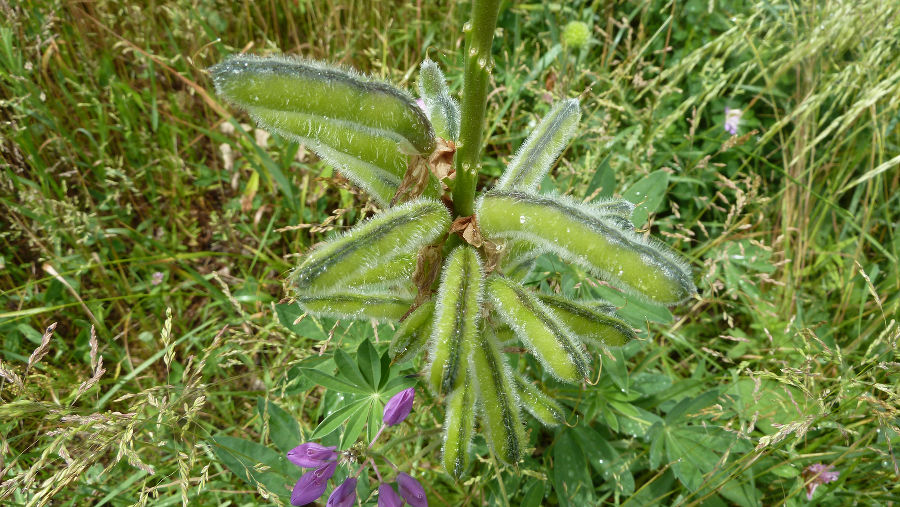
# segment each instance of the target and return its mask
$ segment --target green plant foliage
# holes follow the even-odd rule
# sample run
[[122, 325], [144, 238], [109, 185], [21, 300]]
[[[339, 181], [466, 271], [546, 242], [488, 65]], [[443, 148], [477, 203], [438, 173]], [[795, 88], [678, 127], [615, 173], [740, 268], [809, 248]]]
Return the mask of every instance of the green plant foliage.
[[[551, 309], [556, 318], [582, 339], [601, 342], [606, 345], [619, 346], [634, 338], [635, 334], [628, 324], [621, 320], [582, 304], [575, 303], [563, 297], [540, 294], [538, 299]], [[600, 302], [603, 308], [609, 307]]]
[[446, 415], [444, 425], [444, 434], [442, 456], [442, 462], [445, 470], [457, 480], [462, 478], [468, 468], [470, 459], [470, 449], [476, 417], [475, 410], [475, 390], [472, 380], [472, 374], [468, 373], [464, 382], [448, 396], [446, 403]]
[[500, 351], [499, 344], [491, 331], [479, 333], [472, 350], [472, 361], [474, 368], [474, 376], [479, 392], [479, 409], [486, 433], [485, 437], [493, 452], [497, 457], [507, 463], [513, 464], [519, 461], [525, 444], [524, 428], [521, 419], [518, 397], [514, 387], [511, 373]]
[[412, 298], [403, 298], [385, 294], [336, 293], [323, 295], [301, 295], [296, 297], [297, 303], [307, 312], [314, 315], [359, 320], [373, 319], [378, 320], [398, 320], [405, 314], [412, 303]]
[[400, 363], [413, 358], [426, 346], [432, 334], [432, 325], [435, 306], [434, 301], [428, 301], [416, 308], [402, 323], [395, 332], [389, 350], [393, 362]]
[[490, 237], [522, 239], [536, 243], [548, 251], [555, 253], [655, 302], [663, 304], [678, 304], [696, 293], [689, 268], [683, 260], [661, 243], [622, 229], [610, 223], [589, 207], [560, 196], [544, 196], [515, 192], [501, 192], [491, 191], [482, 197], [477, 207], [480, 224], [484, 233]]
[[426, 110], [437, 136], [445, 139], [454, 141], [458, 140], [459, 135], [460, 117], [459, 104], [451, 95], [444, 76], [439, 67], [434, 61], [427, 59], [421, 64], [418, 82], [419, 93], [425, 103]]
[[537, 188], [563, 149], [573, 136], [580, 117], [580, 108], [578, 99], [569, 99], [557, 103], [545, 117], [519, 149], [495, 187], [498, 190], [510, 190], [533, 191]]
[[431, 341], [431, 350], [430, 379], [432, 387], [438, 392], [449, 393], [458, 388], [465, 378], [469, 353], [477, 335], [480, 318], [480, 303], [482, 295], [482, 267], [478, 255], [475, 250], [467, 246], [462, 246], [455, 249], [448, 258], [445, 265], [436, 301], [435, 318]]
[[370, 269], [400, 257], [415, 253], [421, 247], [433, 241], [449, 228], [449, 219], [446, 209], [441, 203], [425, 199], [420, 199], [399, 206], [359, 224], [349, 231], [314, 249], [294, 271], [290, 278], [297, 291], [319, 293], [333, 291], [347, 285], [347, 280], [363, 275]]
[[518, 393], [518, 397], [523, 408], [529, 412], [532, 416], [545, 426], [552, 427], [566, 423], [565, 415], [561, 406], [547, 394], [521, 376], [520, 374], [514, 372], [512, 376]]

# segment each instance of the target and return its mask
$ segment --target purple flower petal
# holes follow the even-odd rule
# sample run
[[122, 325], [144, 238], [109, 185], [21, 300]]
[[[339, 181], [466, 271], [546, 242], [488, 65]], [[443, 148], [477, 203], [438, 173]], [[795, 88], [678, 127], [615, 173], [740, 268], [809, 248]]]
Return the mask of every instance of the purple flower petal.
[[335, 446], [326, 447], [314, 442], [299, 445], [287, 453], [287, 459], [294, 464], [300, 467], [307, 468], [317, 468], [331, 461], [335, 461], [338, 456]]
[[808, 501], [812, 499], [814, 492], [819, 485], [829, 483], [837, 480], [839, 476], [839, 472], [834, 470], [834, 465], [826, 465], [819, 463], [807, 466], [803, 471], [801, 476], [806, 483]]
[[424, 489], [418, 481], [407, 474], [400, 472], [397, 477], [397, 480], [399, 492], [403, 499], [413, 507], [427, 507], [428, 504]]
[[327, 482], [335, 472], [337, 466], [337, 462], [332, 462], [314, 470], [307, 472], [298, 480], [293, 489], [291, 497], [291, 504], [294, 506], [301, 506], [313, 502], [323, 495], [327, 487]]
[[352, 507], [356, 500], [356, 494], [357, 478], [351, 477], [345, 480], [341, 485], [334, 489], [327, 502], [326, 507]]
[[400, 497], [395, 491], [392, 486], [386, 483], [381, 483], [379, 486], [378, 501], [378, 507], [401, 507], [403, 503]]
[[400, 423], [409, 415], [414, 401], [414, 388], [409, 388], [394, 395], [387, 403], [384, 408], [383, 421], [385, 426], [392, 426]]

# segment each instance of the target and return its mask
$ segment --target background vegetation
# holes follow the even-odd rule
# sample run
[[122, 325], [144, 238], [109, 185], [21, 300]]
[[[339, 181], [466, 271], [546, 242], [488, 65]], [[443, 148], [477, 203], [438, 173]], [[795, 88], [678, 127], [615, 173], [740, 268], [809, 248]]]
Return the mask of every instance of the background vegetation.
[[[494, 45], [494, 90], [489, 99], [486, 173], [497, 175], [538, 118], [561, 96], [582, 97], [582, 130], [547, 183], [580, 198], [623, 194], [644, 201], [648, 228], [687, 254], [695, 270], [702, 298], [669, 313], [629, 302], [621, 313], [643, 331], [640, 340], [604, 356], [600, 384], [575, 388], [543, 379], [570, 411], [570, 426], [551, 432], [529, 422], [531, 454], [516, 470], [478, 461], [469, 480], [454, 484], [438, 464], [442, 407], [421, 388], [412, 417], [390, 433], [391, 459], [423, 482], [432, 504], [590, 505], [609, 504], [801, 505], [807, 502], [802, 469], [813, 463], [834, 464], [840, 479], [818, 488], [811, 502], [826, 505], [891, 505], [900, 500], [898, 334], [900, 230], [900, 5], [884, 1], [643, 1], [507, 2]], [[469, 4], [414, 0], [93, 2], [0, 0], [0, 501], [6, 505], [252, 504], [278, 501], [301, 471], [284, 467], [281, 451], [309, 438], [322, 419], [354, 398], [317, 385], [301, 367], [331, 374], [339, 347], [365, 366], [388, 346], [390, 327], [301, 320], [282, 304], [284, 275], [312, 244], [372, 213], [371, 203], [301, 147], [263, 134], [217, 102], [205, 68], [236, 52], [297, 54], [354, 66], [410, 89], [426, 54], [442, 64], [455, 92], [461, 88], [461, 39]], [[541, 259], [531, 282], [553, 291], [617, 295], [550, 256]], [[583, 50], [561, 44], [561, 27], [575, 19], [590, 24], [594, 40]], [[737, 137], [724, 131], [724, 107], [744, 111]], [[322, 439], [326, 442], [354, 441], [349, 423]], [[395, 366], [391, 375], [414, 373], [417, 363]]]

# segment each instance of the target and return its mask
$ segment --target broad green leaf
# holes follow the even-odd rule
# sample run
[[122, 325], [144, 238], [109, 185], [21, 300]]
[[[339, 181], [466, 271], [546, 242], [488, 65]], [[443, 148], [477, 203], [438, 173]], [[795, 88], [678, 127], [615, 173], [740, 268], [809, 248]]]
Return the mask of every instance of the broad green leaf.
[[311, 251], [291, 274], [291, 280], [300, 294], [335, 292], [346, 286], [348, 280], [356, 279], [370, 269], [399, 257], [417, 253], [419, 248], [432, 242], [449, 230], [450, 217], [446, 208], [441, 202], [425, 199], [418, 199], [390, 209], [358, 224], [349, 231], [330, 240]]
[[612, 445], [596, 431], [583, 425], [579, 425], [573, 429], [573, 434], [576, 441], [583, 451], [588, 461], [597, 473], [601, 475], [606, 482], [611, 484], [618, 493], [627, 497], [634, 493], [635, 483], [627, 460], [619, 455]]
[[459, 138], [460, 116], [459, 104], [451, 96], [444, 76], [437, 64], [428, 58], [421, 63], [418, 85], [419, 93], [425, 103], [425, 107], [431, 122], [433, 124], [436, 135], [445, 139], [455, 141]]
[[596, 504], [591, 477], [582, 449], [578, 443], [573, 439], [570, 431], [565, 431], [555, 439], [553, 451], [553, 461], [552, 474], [554, 487], [560, 507], [579, 507]]
[[575, 263], [620, 286], [660, 304], [677, 304], [696, 294], [689, 266], [681, 257], [660, 242], [646, 238], [632, 231], [624, 230], [606, 220], [591, 207], [564, 196], [544, 196], [515, 192], [489, 192], [478, 201], [477, 212], [482, 233], [488, 238], [506, 238], [530, 241], [570, 262]]
[[631, 218], [633, 224], [638, 227], [646, 223], [650, 213], [655, 212], [659, 207], [662, 202], [665, 195], [668, 183], [668, 173], [662, 170], [658, 170], [649, 174], [631, 186], [623, 192], [623, 197], [636, 205]]
[[478, 401], [483, 424], [486, 434], [485, 438], [496, 456], [506, 463], [515, 464], [520, 459], [526, 442], [519, 408], [519, 404], [510, 371], [505, 359], [500, 352], [499, 346], [492, 332], [479, 332], [473, 345], [471, 361], [474, 367], [474, 377], [478, 390]]
[[615, 172], [612, 169], [609, 163], [610, 156], [608, 154], [600, 163], [595, 171], [589, 184], [586, 190], [586, 195], [590, 196], [597, 192], [597, 196], [601, 198], [611, 198], [615, 190], [616, 184]]
[[566, 99], [555, 104], [549, 113], [545, 116], [519, 149], [509, 164], [495, 187], [498, 190], [515, 190], [534, 191], [548, 172], [554, 162], [573, 136], [580, 117], [580, 108], [578, 99]]
[[328, 338], [328, 333], [316, 317], [307, 314], [306, 316], [300, 319], [306, 313], [300, 306], [295, 303], [281, 303], [275, 305], [276, 314], [280, 323], [292, 332], [300, 336], [317, 340], [323, 340]]
[[[271, 492], [280, 496], [287, 496], [290, 491], [287, 485], [293, 481], [291, 477], [294, 472], [295, 467], [288, 462], [285, 456], [269, 448], [248, 440], [224, 435], [212, 437], [212, 448], [219, 460], [236, 475], [255, 488], [258, 482]], [[261, 464], [267, 466], [268, 470], [261, 472], [254, 469]]]
[[340, 348], [336, 348], [334, 355], [334, 361], [337, 366], [339, 375], [362, 390], [370, 389], [375, 391], [370, 381], [361, 373], [360, 369], [350, 356]]
[[355, 411], [349, 418], [342, 434], [339, 449], [346, 450], [356, 443], [358, 437], [364, 428], [369, 417], [371, 408], [374, 403], [372, 400], [367, 400], [368, 403]]
[[384, 403], [379, 399], [373, 399], [369, 409], [367, 425], [367, 442], [372, 442], [383, 422], [383, 417]]
[[468, 245], [463, 245], [452, 251], [444, 265], [441, 282], [437, 293], [434, 322], [431, 341], [431, 363], [429, 373], [430, 382], [436, 392], [449, 393], [460, 386], [465, 378], [469, 351], [477, 333], [480, 320], [480, 305], [482, 286], [482, 266], [477, 251]]
[[330, 414], [318, 425], [308, 439], [315, 440], [323, 437], [331, 433], [350, 417], [361, 411], [366, 411], [370, 400], [369, 397], [354, 401], [336, 410]]
[[564, 326], [556, 321], [551, 311], [538, 300], [536, 296], [517, 283], [501, 277], [493, 277], [487, 281], [488, 294], [491, 301], [506, 324], [515, 331], [518, 338], [529, 347], [531, 352], [551, 374], [563, 381], [572, 383], [589, 378], [589, 359], [583, 351], [577, 338]]
[[364, 340], [357, 348], [357, 364], [368, 384], [373, 387], [373, 390], [377, 390], [377, 387], [380, 383], [381, 377], [381, 364], [380, 357], [372, 344], [368, 340]]
[[286, 453], [298, 445], [302, 444], [302, 436], [300, 427], [295, 417], [294, 417], [274, 402], [268, 401], [264, 398], [258, 396], [257, 401], [257, 407], [261, 418], [267, 420], [269, 429], [269, 436], [271, 440], [282, 453]]
[[311, 368], [301, 368], [300, 370], [305, 377], [316, 384], [335, 391], [345, 393], [363, 394], [364, 395], [371, 394], [371, 392], [365, 385], [357, 385], [345, 380], [334, 377], [317, 369]]
[[475, 390], [469, 375], [467, 375], [466, 381], [449, 395], [446, 402], [446, 416], [444, 424], [444, 439], [442, 455], [442, 461], [445, 471], [457, 480], [461, 479], [469, 464], [469, 449], [472, 438], [475, 418]]
[[262, 58], [241, 54], [210, 68], [218, 94], [247, 111], [261, 126], [273, 132], [306, 145], [384, 205], [388, 203], [399, 185], [407, 166], [407, 154], [416, 153], [427, 155], [435, 148], [434, 134], [430, 122], [408, 94], [386, 83], [319, 62], [284, 57]]
[[543, 481], [532, 481], [532, 483], [527, 490], [519, 507], [539, 507], [543, 504], [545, 489]]

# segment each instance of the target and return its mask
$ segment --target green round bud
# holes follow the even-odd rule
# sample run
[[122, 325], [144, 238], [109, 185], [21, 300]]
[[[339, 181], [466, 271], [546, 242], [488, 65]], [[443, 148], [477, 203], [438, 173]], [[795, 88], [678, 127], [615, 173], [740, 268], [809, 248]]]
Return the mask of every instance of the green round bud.
[[586, 23], [579, 21], [572, 21], [567, 24], [564, 29], [562, 35], [562, 41], [567, 46], [578, 48], [585, 46], [590, 39], [591, 29]]

